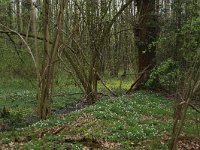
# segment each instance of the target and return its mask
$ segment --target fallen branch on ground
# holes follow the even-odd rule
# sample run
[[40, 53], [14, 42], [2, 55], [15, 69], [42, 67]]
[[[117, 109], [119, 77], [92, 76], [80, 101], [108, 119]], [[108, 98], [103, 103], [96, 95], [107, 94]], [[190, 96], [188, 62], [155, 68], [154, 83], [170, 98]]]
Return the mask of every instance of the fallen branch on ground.
[[[136, 80], [131, 86], [127, 92], [126, 93], [126, 94], [130, 94], [134, 87], [134, 86], [138, 84], [138, 86], [141, 81], [143, 77], [147, 72], [151, 66], [151, 65], [147, 66], [140, 74], [140, 75]], [[137, 88], [138, 87], [134, 88], [137, 89]]]
[[97, 73], [98, 76], [104, 87], [114, 96], [119, 96], [109, 88], [103, 80], [99, 73]]
[[65, 125], [63, 126], [62, 126], [56, 129], [53, 133], [55, 135], [62, 131], [64, 129], [68, 127], [69, 129], [69, 126]]
[[53, 97], [64, 96], [71, 96], [75, 95], [84, 94], [81, 92], [77, 93], [62, 93], [53, 95]]

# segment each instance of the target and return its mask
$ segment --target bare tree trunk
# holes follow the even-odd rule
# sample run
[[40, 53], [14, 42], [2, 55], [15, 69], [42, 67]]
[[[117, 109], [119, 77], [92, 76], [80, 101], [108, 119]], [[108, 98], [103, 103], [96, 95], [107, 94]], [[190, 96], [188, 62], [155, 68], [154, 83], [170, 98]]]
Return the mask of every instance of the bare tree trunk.
[[57, 19], [56, 24], [56, 29], [55, 36], [51, 49], [49, 47], [49, 35], [48, 31], [49, 21], [49, 2], [50, 1], [46, 0], [44, 2], [44, 14], [43, 27], [44, 25], [43, 33], [44, 39], [45, 39], [43, 43], [43, 61], [39, 84], [38, 103], [38, 114], [41, 120], [42, 119], [46, 119], [50, 113], [52, 101], [52, 90], [53, 78], [55, 62], [57, 57], [58, 51], [62, 41], [62, 33], [63, 23], [62, 18], [63, 20], [64, 12], [65, 0], [59, 0], [59, 7]]
[[[9, 21], [9, 28], [12, 28], [13, 18], [13, 14], [12, 10], [13, 10], [11, 2], [9, 2], [8, 7], [8, 13], [9, 19], [8, 17]], [[2, 17], [2, 19], [0, 18], [2, 21], [3, 19]]]
[[[20, 9], [20, 4], [19, 0], [16, 0], [16, 11], [17, 25], [18, 31], [20, 34], [21, 30], [21, 19], [20, 14], [21, 16], [20, 11], [21, 7]], [[33, 9], [33, 8], [32, 7], [32, 9]]]
[[193, 98], [200, 88], [200, 66], [198, 65], [199, 61], [199, 54], [197, 54], [192, 64], [193, 64], [189, 69], [189, 71], [185, 74], [186, 78], [184, 82], [184, 85], [182, 85], [184, 89], [185, 90], [181, 92], [183, 93], [178, 93], [182, 96], [177, 98], [181, 99], [177, 105], [176, 110], [173, 127], [171, 144], [169, 148], [171, 150], [175, 150], [177, 145], [179, 135], [180, 135], [185, 122], [187, 110], [190, 105], [191, 99]]

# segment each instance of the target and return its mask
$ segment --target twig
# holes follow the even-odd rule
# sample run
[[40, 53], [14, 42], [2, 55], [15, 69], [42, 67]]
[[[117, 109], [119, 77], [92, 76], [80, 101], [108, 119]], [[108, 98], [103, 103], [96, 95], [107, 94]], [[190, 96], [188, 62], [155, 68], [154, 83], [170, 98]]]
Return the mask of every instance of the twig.
[[0, 27], [1, 26], [10, 31], [11, 32], [12, 32], [19, 36], [19, 37], [26, 46], [30, 55], [31, 55], [34, 65], [37, 71], [38, 67], [39, 66], [37, 66], [35, 58], [33, 53], [30, 47], [26, 41], [22, 36], [21, 34], [16, 31], [11, 29], [4, 25], [0, 23]]
[[62, 96], [72, 96], [73, 95], [84, 94], [81, 92], [77, 93], [62, 93], [53, 95], [53, 97]]
[[189, 104], [189, 106], [193, 108], [196, 112], [200, 113], [200, 110], [193, 105], [194, 104]]

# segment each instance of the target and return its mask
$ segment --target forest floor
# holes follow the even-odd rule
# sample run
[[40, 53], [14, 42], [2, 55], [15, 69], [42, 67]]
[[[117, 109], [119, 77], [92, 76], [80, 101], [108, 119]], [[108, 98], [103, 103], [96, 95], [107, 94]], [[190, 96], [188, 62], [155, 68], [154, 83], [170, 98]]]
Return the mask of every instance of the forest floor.
[[[35, 91], [25, 80], [2, 80], [0, 87], [0, 110], [6, 109], [7, 113], [0, 117], [0, 149], [4, 150], [7, 149], [70, 149], [122, 149], [167, 150], [170, 142], [173, 122], [173, 101], [168, 99], [160, 94], [144, 91], [137, 92], [131, 95], [115, 97], [102, 97], [99, 101], [92, 105], [87, 105], [81, 96], [81, 91], [73, 84], [68, 82], [60, 86], [57, 86], [55, 90], [53, 109], [53, 114], [49, 119], [39, 122], [34, 112], [36, 106]], [[200, 149], [199, 128], [196, 123], [200, 118], [200, 116], [194, 110], [189, 109], [183, 131], [179, 139], [179, 149], [188, 150], [192, 149], [196, 150]], [[110, 80], [106, 83], [112, 88], [119, 93], [121, 93], [130, 86], [131, 82], [127, 80], [122, 84], [116, 80]], [[67, 89], [62, 91], [63, 87], [67, 87]], [[113, 85], [116, 87], [111, 87]]]

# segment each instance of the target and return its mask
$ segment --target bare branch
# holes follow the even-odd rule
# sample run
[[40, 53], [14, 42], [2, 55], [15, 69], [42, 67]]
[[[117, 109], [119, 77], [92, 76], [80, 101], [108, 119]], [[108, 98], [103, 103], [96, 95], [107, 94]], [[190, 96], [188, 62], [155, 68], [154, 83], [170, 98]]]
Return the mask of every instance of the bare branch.
[[19, 37], [26, 46], [29, 53], [30, 54], [34, 64], [34, 65], [37, 70], [37, 65], [32, 51], [28, 44], [21, 34], [16, 31], [9, 28], [0, 23], [0, 27], [1, 26], [5, 28], [11, 32], [12, 32], [19, 36]]
[[[3, 33], [9, 35], [17, 35], [16, 32], [10, 31], [11, 30], [7, 31], [0, 30], [0, 33]], [[36, 36], [38, 37], [36, 37], [38, 40], [42, 40], [43, 42], [44, 38], [42, 37]], [[27, 35], [24, 33], [17, 33], [24, 37], [26, 37]], [[33, 35], [29, 35], [27, 36], [31, 38], [35, 38], [35, 36]], [[49, 41], [50, 44], [53, 44], [51, 43], [53, 42]]]

